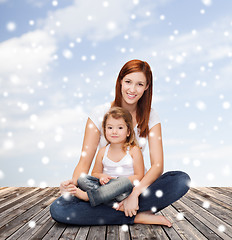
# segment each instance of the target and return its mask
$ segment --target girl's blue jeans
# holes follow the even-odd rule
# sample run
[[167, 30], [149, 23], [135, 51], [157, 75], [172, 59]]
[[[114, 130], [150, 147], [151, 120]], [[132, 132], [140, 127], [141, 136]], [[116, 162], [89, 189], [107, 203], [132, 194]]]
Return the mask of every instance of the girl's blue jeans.
[[[73, 196], [69, 198], [65, 198], [61, 196], [53, 202], [50, 208], [51, 215], [53, 219], [59, 222], [68, 224], [83, 225], [111, 225], [115, 224], [119, 225], [124, 224], [133, 224], [135, 216], [131, 217], [126, 217], [123, 211], [117, 211], [113, 208], [104, 204], [101, 204], [95, 207], [91, 207], [90, 203], [81, 200]], [[139, 195], [139, 208], [138, 212], [150, 211], [155, 212], [154, 210], [155, 208], [157, 212], [164, 208], [168, 206], [179, 199], [189, 190], [190, 178], [186, 173], [179, 171], [170, 171], [162, 175], [153, 183], [148, 187], [144, 194]]]
[[84, 175], [79, 178], [77, 182], [80, 189], [81, 189], [86, 192], [87, 192], [91, 206], [94, 207], [103, 203], [109, 205], [107, 206], [113, 207], [114, 203], [116, 202], [120, 202], [130, 195], [129, 194], [133, 191], [133, 186], [131, 182], [128, 178], [124, 177], [120, 177], [115, 179], [111, 179], [107, 184], [103, 185], [101, 185], [98, 178], [88, 175]]

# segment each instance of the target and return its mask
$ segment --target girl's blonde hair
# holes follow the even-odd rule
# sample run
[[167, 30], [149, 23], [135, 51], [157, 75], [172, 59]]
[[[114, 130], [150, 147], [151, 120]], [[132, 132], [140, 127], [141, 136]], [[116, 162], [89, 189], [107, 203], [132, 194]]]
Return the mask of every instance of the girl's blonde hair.
[[128, 132], [130, 133], [125, 142], [123, 146], [123, 148], [124, 152], [127, 148], [128, 147], [132, 147], [136, 145], [138, 145], [135, 137], [135, 133], [134, 133], [132, 117], [129, 111], [121, 107], [111, 107], [109, 111], [105, 114], [103, 120], [102, 125], [104, 136], [108, 143], [108, 144], [110, 143], [106, 137], [106, 124], [107, 120], [110, 116], [115, 119], [118, 119], [123, 118], [126, 124]]

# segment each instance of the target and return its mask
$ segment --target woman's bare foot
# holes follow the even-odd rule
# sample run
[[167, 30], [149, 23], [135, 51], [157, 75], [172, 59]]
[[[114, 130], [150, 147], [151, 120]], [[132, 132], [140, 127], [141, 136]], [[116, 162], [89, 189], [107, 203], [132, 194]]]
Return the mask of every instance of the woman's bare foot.
[[80, 199], [85, 201], [89, 201], [89, 198], [87, 192], [82, 191], [80, 188], [77, 188], [76, 191], [75, 196]]
[[153, 213], [149, 212], [141, 212], [137, 214], [134, 220], [134, 223], [149, 224], [164, 225], [168, 227], [171, 227], [172, 225], [170, 221], [165, 217], [161, 215], [156, 215]]

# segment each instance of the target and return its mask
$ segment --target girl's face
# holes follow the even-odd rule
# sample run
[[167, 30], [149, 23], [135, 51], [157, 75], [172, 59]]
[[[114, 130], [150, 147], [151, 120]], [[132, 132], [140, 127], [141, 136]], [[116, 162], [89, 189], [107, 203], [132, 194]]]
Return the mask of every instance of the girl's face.
[[106, 122], [106, 136], [107, 140], [111, 143], [117, 143], [115, 144], [121, 143], [125, 143], [126, 141], [127, 136], [129, 136], [128, 128], [127, 127], [125, 122], [123, 118], [116, 119], [111, 116], [109, 116]]
[[127, 74], [121, 81], [121, 87], [122, 99], [122, 103], [133, 104], [137, 104], [138, 101], [142, 96], [144, 92], [148, 87], [147, 83], [146, 78], [143, 72], [132, 72], [134, 73]]

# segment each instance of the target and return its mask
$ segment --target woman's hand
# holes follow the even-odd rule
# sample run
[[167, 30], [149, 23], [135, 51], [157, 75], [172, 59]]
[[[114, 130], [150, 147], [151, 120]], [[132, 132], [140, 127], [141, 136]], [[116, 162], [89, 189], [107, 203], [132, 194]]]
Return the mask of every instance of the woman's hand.
[[68, 193], [73, 194], [74, 194], [75, 190], [76, 190], [76, 186], [74, 185], [73, 180], [66, 180], [68, 181], [61, 182], [59, 189], [60, 187], [60, 191], [61, 195], [62, 195], [68, 192]]
[[128, 216], [132, 217], [132, 216], [137, 214], [137, 210], [139, 209], [138, 200], [138, 195], [136, 193], [132, 192], [126, 199], [119, 203], [116, 209], [117, 210], [125, 209], [124, 210], [125, 216], [129, 217]]

